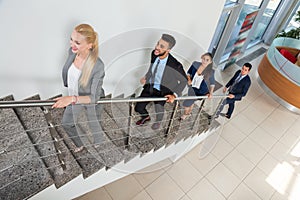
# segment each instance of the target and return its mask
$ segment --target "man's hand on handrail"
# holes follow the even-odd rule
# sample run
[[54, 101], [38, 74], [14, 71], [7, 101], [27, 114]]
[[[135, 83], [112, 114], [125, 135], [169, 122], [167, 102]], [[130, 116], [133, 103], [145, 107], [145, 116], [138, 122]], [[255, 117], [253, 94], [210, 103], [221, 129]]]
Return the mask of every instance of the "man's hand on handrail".
[[143, 85], [145, 85], [146, 81], [146, 77], [145, 76], [140, 79], [140, 83]]
[[169, 103], [173, 103], [176, 97], [175, 95], [166, 95], [165, 97], [167, 98], [166, 102]]

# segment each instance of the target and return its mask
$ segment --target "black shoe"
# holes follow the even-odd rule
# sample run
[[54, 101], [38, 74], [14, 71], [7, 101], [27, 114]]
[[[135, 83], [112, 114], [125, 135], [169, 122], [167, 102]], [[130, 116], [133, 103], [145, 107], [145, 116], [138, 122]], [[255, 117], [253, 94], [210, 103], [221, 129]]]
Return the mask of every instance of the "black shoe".
[[230, 119], [230, 116], [224, 113], [220, 113], [220, 116], [225, 117], [228, 119]]
[[208, 115], [208, 125], [210, 125], [212, 120], [212, 116], [210, 115]]
[[145, 117], [141, 119], [136, 122], [136, 125], [144, 125], [146, 122], [151, 120], [150, 117], [151, 116], [146, 116], [148, 117]]
[[156, 130], [160, 128], [160, 123], [158, 122], [156, 122], [150, 127], [154, 130]]

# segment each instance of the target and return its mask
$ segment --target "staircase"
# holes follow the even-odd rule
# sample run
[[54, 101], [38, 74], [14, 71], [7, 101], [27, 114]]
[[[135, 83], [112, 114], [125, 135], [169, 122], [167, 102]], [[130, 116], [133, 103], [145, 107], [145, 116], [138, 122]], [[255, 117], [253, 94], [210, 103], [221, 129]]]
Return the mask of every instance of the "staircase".
[[[207, 135], [220, 126], [216, 120], [210, 121], [209, 116], [203, 109], [204, 99], [199, 106], [195, 106], [191, 117], [183, 121], [179, 120], [182, 112], [181, 103], [177, 101], [165, 105], [165, 112], [161, 129], [154, 131], [150, 128], [155, 118], [153, 103], [148, 104], [148, 109], [152, 119], [147, 126], [136, 126], [135, 123], [139, 118], [133, 110], [134, 104], [130, 99], [135, 99], [134, 94], [126, 98], [122, 96], [111, 98], [111, 94], [103, 99], [112, 102], [101, 104], [101, 114], [100, 123], [103, 129], [103, 142], [96, 147], [91, 141], [91, 135], [86, 118], [83, 114], [79, 125], [87, 134], [81, 137], [85, 146], [84, 151], [74, 152], [75, 146], [68, 134], [61, 125], [64, 109], [52, 109], [50, 105], [36, 106], [13, 106], [1, 107], [7, 103], [13, 102], [15, 98], [11, 95], [0, 99], [0, 136], [1, 143], [0, 154], [0, 199], [25, 199], [38, 197], [40, 192], [48, 190], [53, 192], [71, 189], [73, 181], [79, 188], [78, 180], [83, 178], [82, 187], [98, 177], [103, 178], [95, 180], [106, 184], [121, 177], [123, 175], [116, 175], [116, 171], [128, 170], [123, 176], [173, 155], [182, 154], [183, 152], [175, 152], [180, 146], [196, 141], [189, 149], [203, 140]], [[38, 102], [40, 98], [38, 94], [25, 100], [24, 102], [34, 101]], [[139, 168], [135, 163], [141, 163]], [[223, 99], [217, 98], [218, 103]], [[99, 184], [91, 187], [98, 188]], [[124, 101], [113, 101], [122, 99]], [[108, 174], [112, 174], [111, 179]], [[183, 146], [184, 150], [188, 148]]]

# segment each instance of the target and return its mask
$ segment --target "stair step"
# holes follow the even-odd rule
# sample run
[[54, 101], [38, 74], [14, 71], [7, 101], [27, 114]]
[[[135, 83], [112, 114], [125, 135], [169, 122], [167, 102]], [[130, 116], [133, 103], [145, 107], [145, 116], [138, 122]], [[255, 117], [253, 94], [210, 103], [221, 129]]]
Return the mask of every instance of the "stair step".
[[[125, 110], [121, 111], [117, 108], [115, 103], [113, 107], [111, 104], [104, 104], [103, 107], [103, 113], [102, 126], [105, 131], [107, 135], [116, 146], [122, 151], [125, 164], [127, 162], [138, 155], [139, 155], [139, 152], [135, 153], [125, 150], [126, 144], [125, 145], [126, 139], [126, 134], [128, 130], [128, 117], [129, 112], [128, 103], [120, 103], [126, 105], [127, 109], [125, 107]], [[114, 98], [123, 98], [124, 94], [119, 96]], [[127, 112], [127, 116], [126, 116], [122, 113], [126, 112], [125, 113]], [[133, 95], [132, 94], [131, 96], [127, 98], [133, 97]]]
[[179, 128], [180, 129], [176, 132], [176, 136], [174, 137], [174, 141], [172, 143], [174, 142], [177, 143], [182, 140], [186, 140], [187, 138], [192, 137], [195, 132], [197, 132], [198, 131], [194, 129], [194, 130], [192, 129], [196, 115], [197, 110], [196, 110], [194, 111], [193, 111], [191, 116], [188, 118], [182, 121], [180, 121]]
[[124, 130], [120, 129], [118, 125], [116, 123], [115, 119], [114, 119], [111, 117], [113, 116], [106, 111], [110, 109], [105, 109], [108, 107], [107, 104], [103, 104], [104, 108], [101, 115], [102, 116], [101, 123], [102, 127], [106, 134], [116, 146], [122, 149], [125, 149], [125, 134]]
[[[89, 139], [93, 142], [88, 141], [85, 146], [86, 146], [87, 150], [95, 156], [99, 161], [103, 162], [105, 166], [110, 167], [111, 167], [120, 162], [124, 159], [124, 157], [121, 150], [111, 141], [105, 132], [102, 125], [104, 125], [104, 124], [100, 122], [104, 119], [103, 116], [103, 108], [102, 110], [103, 105], [97, 105], [96, 112], [100, 113], [97, 113], [98, 119], [102, 128], [104, 132], [101, 133], [103, 138], [103, 141], [95, 147], [93, 140], [93, 138]], [[87, 135], [92, 135], [92, 133], [89, 126], [86, 110], [85, 109], [80, 117], [80, 128], [81, 126], [83, 132]], [[85, 138], [81, 138], [84, 143], [83, 139]]]
[[[35, 147], [48, 169], [54, 181], [56, 187], [58, 188], [65, 184], [82, 173], [77, 163], [75, 162], [73, 157], [70, 152], [66, 147], [60, 137], [56, 137], [60, 144], [61, 148], [56, 150], [54, 143], [55, 142], [50, 133], [51, 128], [45, 117], [43, 110], [39, 107], [30, 107], [26, 108], [14, 108], [25, 129], [26, 130], [30, 130], [27, 133], [33, 144], [38, 144]], [[34, 96], [26, 99], [27, 100], [40, 100], [39, 94]], [[60, 161], [58, 156], [59, 150], [63, 155], [64, 160]], [[62, 167], [61, 162], [63, 161], [65, 168]]]
[[107, 139], [106, 140], [106, 141], [98, 147], [96, 148], [99, 156], [103, 159], [104, 163], [105, 166], [110, 168], [117, 164], [125, 159], [125, 157], [123, 153], [123, 151], [121, 151], [111, 142]]
[[[104, 103], [106, 104], [102, 104], [103, 111], [104, 110], [106, 110], [109, 114], [111, 111], [110, 112], [111, 107], [111, 104], [113, 103]], [[109, 94], [107, 95], [103, 98], [100, 100], [111, 100], [112, 96], [112, 94]]]
[[[53, 181], [43, 162], [29, 139], [27, 134], [15, 113], [12, 109], [0, 109], [0, 138], [4, 140], [1, 142], [0, 159], [1, 160], [0, 165], [0, 197], [7, 199], [26, 199], [53, 184]], [[2, 101], [12, 101], [13, 97], [11, 96], [0, 99]]]
[[[123, 132], [123, 136], [122, 136], [125, 140], [124, 136], [128, 133], [128, 124], [129, 108], [129, 104], [127, 103], [115, 103], [114, 106], [111, 106], [106, 109], [106, 110], [110, 111], [111, 114], [110, 114], [114, 120], [119, 130], [120, 130]], [[138, 143], [133, 145], [135, 145], [135, 148], [130, 147], [130, 152], [134, 155], [140, 154], [139, 144]], [[135, 129], [135, 127], [131, 128], [131, 136], [137, 133], [140, 134], [139, 130]], [[132, 136], [131, 138], [130, 145], [134, 143], [136, 142], [134, 141], [132, 141]]]
[[185, 140], [190, 137], [192, 137], [196, 135], [206, 131], [209, 127], [208, 114], [202, 110], [199, 117], [198, 116], [198, 121], [196, 124], [195, 122], [197, 115], [199, 112], [199, 106], [195, 104], [194, 106], [190, 117], [184, 120], [179, 120], [183, 112], [183, 108], [181, 111], [179, 110], [175, 117], [177, 119], [173, 125], [175, 128], [170, 131], [172, 133], [168, 136], [167, 141], [167, 146], [175, 142], [175, 144], [181, 141], [181, 140]]
[[124, 163], [126, 163], [133, 159], [134, 158], [138, 156], [140, 156], [140, 152], [134, 153], [134, 151], [124, 150]]
[[[91, 133], [86, 115], [82, 114], [79, 125], [83, 130], [87, 137], [83, 138], [85, 149], [77, 153], [74, 152], [75, 145], [61, 125], [64, 109], [52, 109], [49, 105], [42, 108], [38, 107], [7, 109], [0, 109], [0, 136], [3, 145], [0, 148], [0, 180], [4, 180], [0, 187], [0, 199], [5, 196], [9, 199], [22, 199], [30, 197], [54, 183], [57, 188], [70, 181], [82, 173], [84, 178], [86, 178], [104, 168], [107, 170], [122, 161], [128, 162], [133, 158], [137, 156], [142, 156], [149, 152], [155, 151], [199, 134], [218, 128], [221, 125], [214, 119], [209, 126], [208, 114], [202, 111], [194, 127], [193, 126], [199, 107], [194, 105], [193, 116], [183, 121], [178, 121], [183, 111], [179, 108], [174, 115], [174, 120], [170, 127], [170, 133], [165, 135], [168, 128], [173, 109], [175, 104], [166, 103], [164, 116], [160, 130], [152, 130], [151, 126], [155, 121], [154, 103], [149, 103], [147, 107], [151, 117], [151, 121], [144, 126], [138, 126], [134, 123], [141, 118], [134, 111], [130, 127], [130, 136], [129, 150], [125, 147], [126, 137], [128, 132], [129, 112], [129, 102], [122, 103], [113, 103], [101, 104], [102, 110], [98, 110], [101, 114], [100, 122], [104, 132], [103, 137], [103, 142], [96, 146], [92, 141]], [[12, 96], [1, 99], [7, 101], [13, 99]], [[53, 137], [58, 138], [58, 143], [54, 142]], [[38, 95], [30, 98], [33, 99], [39, 99]], [[62, 153], [57, 156], [57, 148]], [[123, 94], [115, 98], [124, 98]], [[110, 99], [112, 95], [104, 97]], [[52, 121], [52, 126], [48, 124]], [[36, 144], [32, 146], [32, 142]]]
[[122, 152], [125, 164], [127, 162], [138, 155], [139, 155], [139, 152], [135, 153], [133, 153], [129, 151], [126, 150], [125, 141], [126, 137], [124, 132], [120, 130], [114, 119], [111, 118], [105, 110], [103, 113], [103, 115], [102, 126], [107, 135], [110, 139], [118, 148]]
[[[64, 177], [62, 182], [59, 183], [55, 183], [55, 186], [58, 188], [76, 177], [81, 174], [81, 169], [75, 158], [63, 139], [59, 134], [55, 128], [56, 127], [50, 127], [51, 133], [54, 136], [52, 137], [58, 139], [57, 144], [56, 142], [56, 147], [61, 153], [62, 160], [64, 164], [63, 173], [61, 176]], [[52, 123], [51, 124], [53, 125], [53, 121], [54, 121], [48, 109], [44, 107], [45, 111], [47, 112], [45, 118], [46, 116], [47, 121]]]
[[59, 134], [64, 140], [67, 146], [71, 151], [77, 162], [81, 168], [82, 172], [84, 178], [86, 178], [103, 168], [104, 166], [103, 162], [99, 161], [95, 156], [85, 149], [77, 153], [74, 153], [73, 149], [76, 147], [73, 142], [69, 137], [65, 130], [64, 129], [61, 125], [62, 118], [64, 110], [65, 109], [49, 109], [49, 111], [53, 119], [53, 122], [56, 129]]
[[[150, 102], [147, 106], [147, 109], [149, 113], [151, 120], [146, 124], [142, 126], [138, 126], [134, 123], [140, 119], [140, 117], [138, 113], [134, 113], [134, 115], [133, 119], [131, 123], [131, 131], [132, 129], [131, 136], [131, 145], [135, 145], [142, 153], [147, 153], [153, 150], [158, 149], [165, 145], [165, 139], [166, 141], [165, 134], [166, 128], [168, 124], [168, 119], [169, 117], [167, 105], [165, 105], [166, 111], [159, 130], [152, 130], [151, 125], [156, 122], [155, 121], [155, 117], [154, 104]], [[123, 108], [119, 105], [118, 105], [121, 110]]]
[[217, 120], [212, 120], [210, 126], [209, 125], [209, 130], [212, 130], [210, 131], [218, 129], [221, 125]]
[[199, 122], [197, 132], [193, 134], [193, 136], [198, 135], [202, 133], [207, 131], [209, 128], [209, 123], [208, 114], [206, 112], [202, 111], [199, 118]]
[[[169, 133], [166, 136], [165, 142], [165, 146], [167, 146], [173, 143], [178, 134], [179, 129], [181, 124], [179, 120], [181, 116], [180, 104], [179, 106], [176, 113], [174, 113], [174, 118], [171, 127], [169, 127], [170, 129]], [[167, 128], [169, 125], [170, 121], [172, 112], [174, 108], [175, 104], [165, 104], [165, 110], [167, 110], [167, 115], [166, 130], [167, 132]], [[155, 150], [157, 150], [156, 148]]]

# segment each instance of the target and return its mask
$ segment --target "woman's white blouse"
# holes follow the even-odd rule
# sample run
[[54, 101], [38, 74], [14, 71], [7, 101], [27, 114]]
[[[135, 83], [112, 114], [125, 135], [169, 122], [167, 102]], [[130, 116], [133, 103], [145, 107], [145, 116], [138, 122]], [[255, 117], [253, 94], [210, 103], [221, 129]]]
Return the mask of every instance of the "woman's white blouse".
[[73, 62], [72, 64], [68, 70], [68, 77], [67, 81], [68, 85], [68, 91], [70, 96], [76, 95], [74, 96], [79, 96], [78, 91], [78, 87], [79, 83], [78, 85], [79, 78], [81, 74], [81, 70], [79, 70], [79, 69], [75, 67], [75, 66]]

